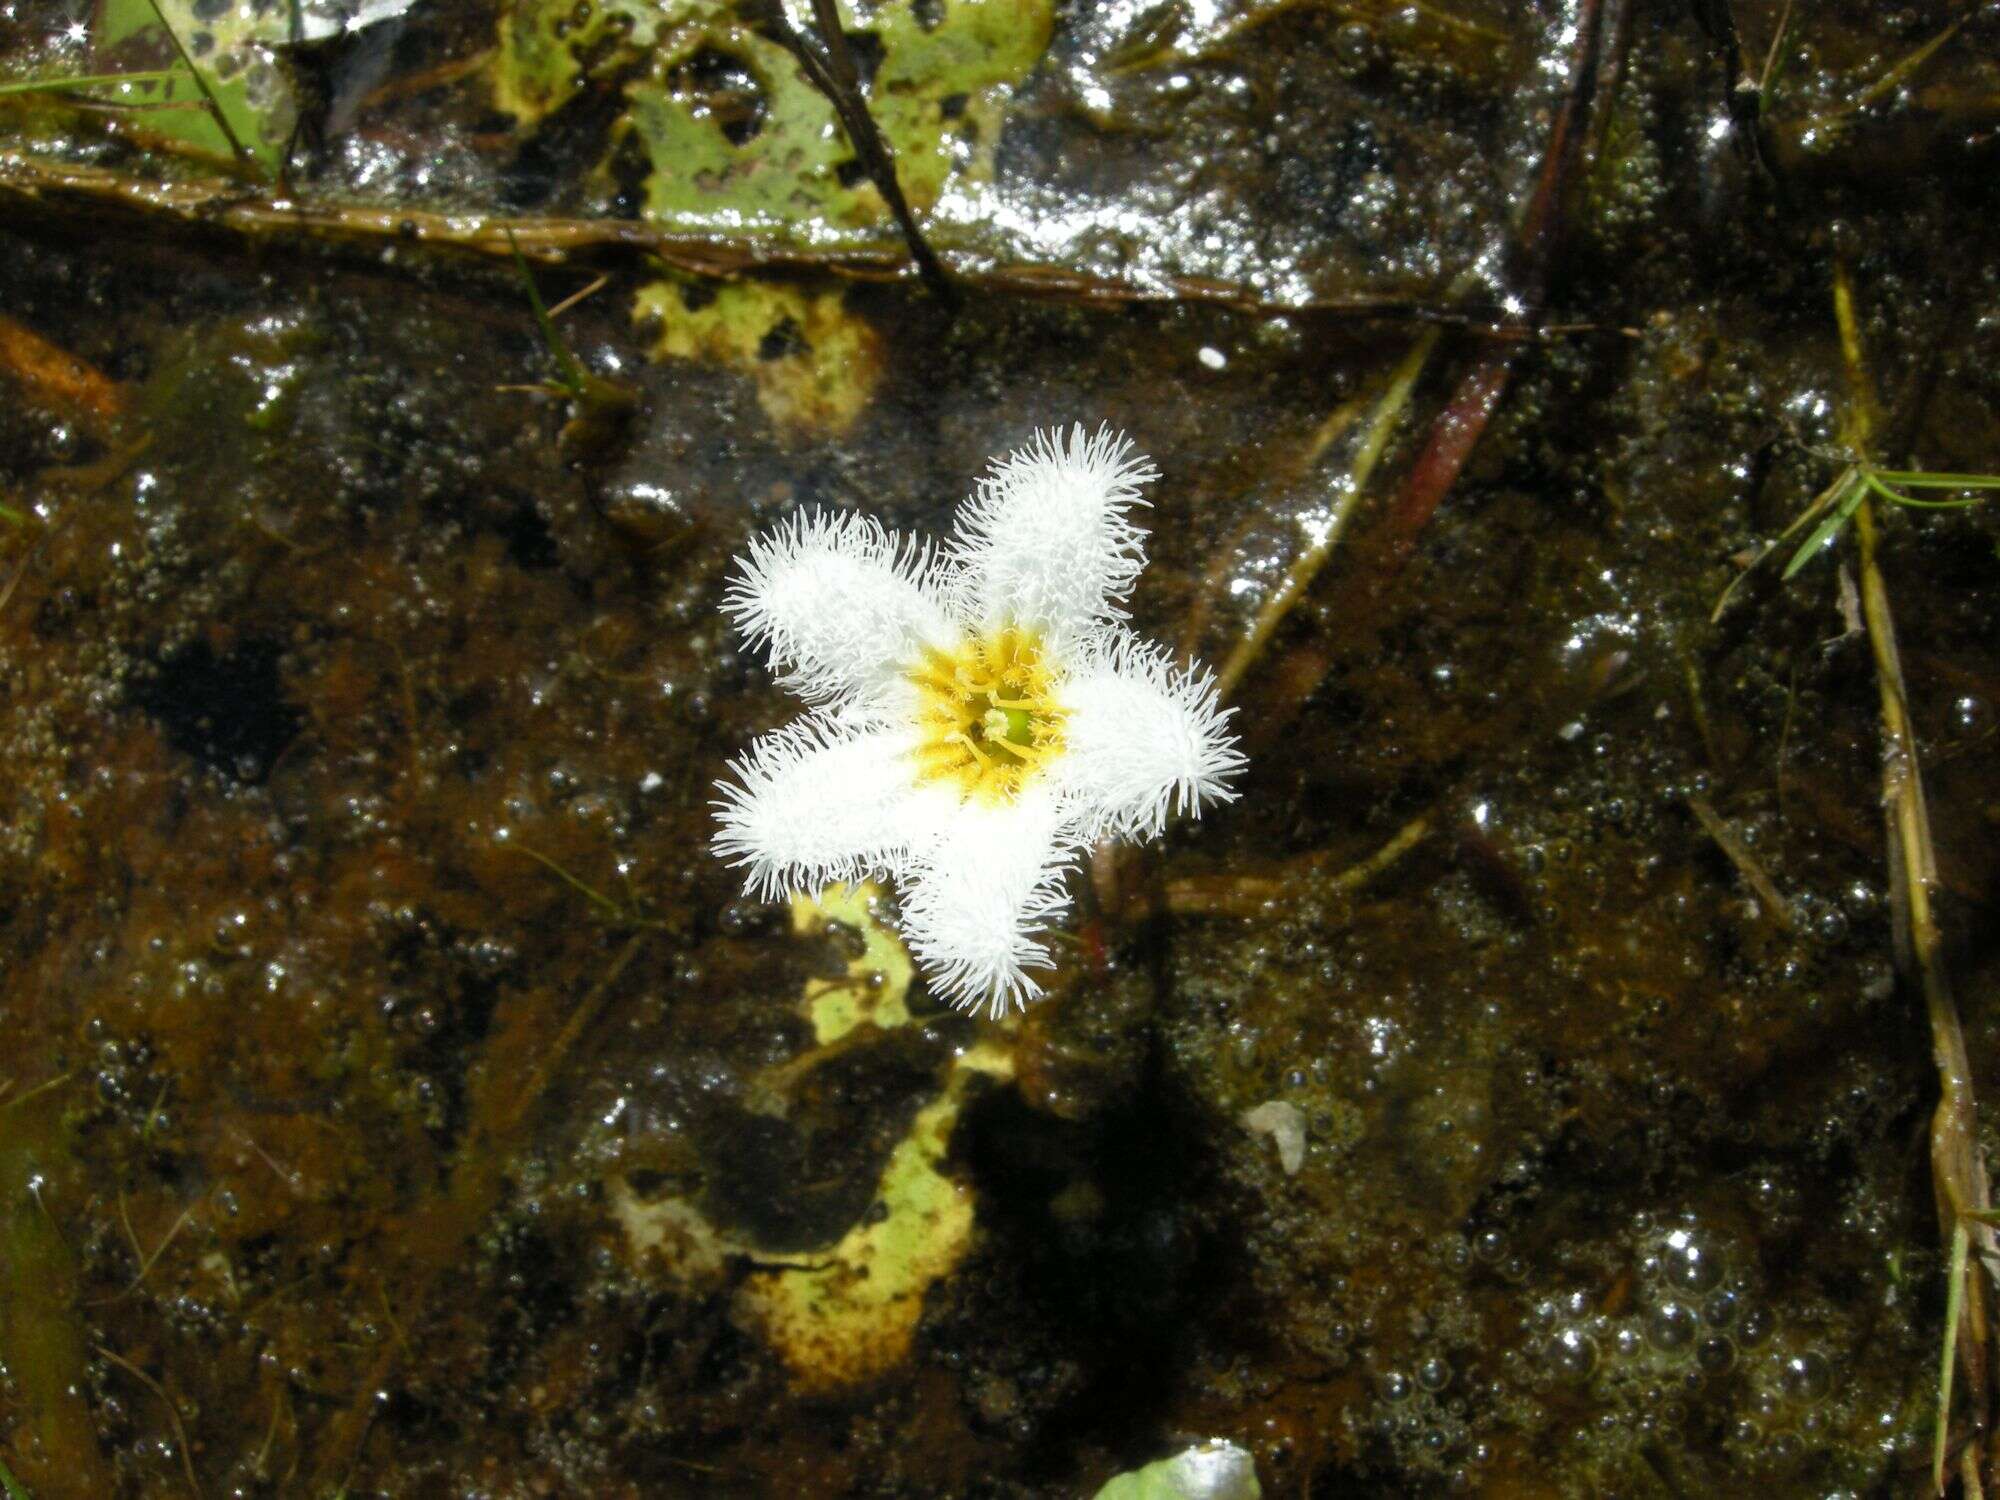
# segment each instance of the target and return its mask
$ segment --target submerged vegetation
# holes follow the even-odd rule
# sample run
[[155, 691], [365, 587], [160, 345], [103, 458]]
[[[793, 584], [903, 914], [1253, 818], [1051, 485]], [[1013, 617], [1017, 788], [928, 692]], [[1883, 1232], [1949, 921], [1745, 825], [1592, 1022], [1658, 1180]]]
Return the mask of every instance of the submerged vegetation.
[[[1266, 1495], [1991, 1493], [2000, 1380], [1990, 1162], [2000, 1147], [2000, 839], [2000, 417], [2000, 21], [1987, 6], [1807, 7], [1777, 0], [1048, 6], [1045, 0], [588, 0], [113, 0], [0, 21], [0, 1021], [0, 1488], [13, 1495], [1080, 1495], [1212, 1482]], [[1131, 628], [1213, 664], [1248, 756], [1238, 800], [1146, 847], [1096, 846], [1064, 887], [1040, 1004], [1002, 1021], [956, 1013], [898, 936], [911, 912], [872, 885], [764, 901], [709, 854], [716, 778], [794, 709], [726, 619], [735, 557], [805, 513], [935, 536], [987, 458], [1074, 419], [1127, 431], [1159, 468]], [[1032, 693], [976, 715], [1000, 744], [1041, 750], [1056, 712]]]

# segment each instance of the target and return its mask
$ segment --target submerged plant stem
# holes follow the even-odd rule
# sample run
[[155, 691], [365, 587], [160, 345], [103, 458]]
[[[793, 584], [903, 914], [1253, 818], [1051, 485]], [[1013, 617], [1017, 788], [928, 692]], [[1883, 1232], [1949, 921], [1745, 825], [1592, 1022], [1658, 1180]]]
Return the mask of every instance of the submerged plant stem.
[[[1864, 492], [1854, 510], [1862, 609], [1877, 675], [1882, 733], [1882, 803], [1886, 822], [1897, 966], [1919, 986], [1924, 999], [1941, 1091], [1929, 1131], [1933, 1182], [1943, 1234], [1950, 1244], [1964, 1231], [1985, 1267], [2000, 1263], [2000, 1246], [1992, 1226], [1979, 1217], [1991, 1206], [1986, 1168], [1977, 1137], [1977, 1114], [1968, 1051], [1942, 959], [1942, 942], [1931, 899], [1937, 878], [1933, 838], [1890, 602], [1879, 560], [1879, 538], [1871, 496]], [[1978, 1429], [1992, 1433], [1988, 1287], [1967, 1263], [1955, 1263], [1952, 1297], [1958, 1309], [1952, 1334], [1960, 1372]], [[1837, 262], [1833, 301], [1852, 398], [1847, 423], [1856, 450], [1865, 452], [1877, 429], [1878, 405], [1866, 369], [1847, 267]], [[1941, 1405], [1937, 1419], [1940, 1429], [1949, 1423], [1949, 1409]], [[1990, 1458], [1976, 1468], [1991, 1474]], [[1942, 1485], [1941, 1465], [1933, 1477]]]
[[1767, 912], [1780, 927], [1790, 931], [1794, 925], [1790, 906], [1750, 847], [1721, 816], [1707, 798], [1698, 794], [1690, 794], [1686, 799], [1698, 822], [1752, 888]]
[[1409, 821], [1375, 851], [1322, 882], [1308, 884], [1305, 880], [1329, 863], [1325, 851], [1288, 862], [1277, 875], [1196, 876], [1170, 881], [1164, 888], [1165, 909], [1173, 914], [1248, 917], [1256, 915], [1269, 903], [1288, 894], [1311, 889], [1315, 894], [1349, 896], [1366, 886], [1397, 863], [1432, 832], [1433, 817], [1428, 812]]
[[1218, 692], [1228, 697], [1268, 644], [1271, 636], [1323, 568], [1346, 527], [1407, 406], [1415, 384], [1435, 349], [1440, 331], [1431, 328], [1418, 338], [1395, 370], [1376, 407], [1347, 474], [1337, 483], [1331, 511], [1315, 529], [1311, 542], [1292, 563], [1279, 587], [1267, 598], [1245, 637], [1240, 641], [1218, 673]]

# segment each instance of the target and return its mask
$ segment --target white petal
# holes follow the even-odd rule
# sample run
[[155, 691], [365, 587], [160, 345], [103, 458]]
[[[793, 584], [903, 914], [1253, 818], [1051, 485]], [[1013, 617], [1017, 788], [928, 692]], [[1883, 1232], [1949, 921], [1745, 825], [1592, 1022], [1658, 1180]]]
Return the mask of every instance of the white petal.
[[752, 647], [767, 645], [770, 662], [787, 686], [813, 702], [844, 696], [867, 699], [882, 695], [923, 643], [950, 649], [960, 636], [942, 600], [947, 573], [925, 546], [905, 541], [865, 515], [811, 512], [799, 515], [757, 540], [723, 598], [723, 607]]
[[1212, 677], [1203, 669], [1178, 667], [1163, 649], [1121, 631], [1101, 637], [1058, 692], [1068, 715], [1063, 725], [1065, 747], [1058, 773], [1088, 837], [1158, 835], [1171, 811], [1198, 815], [1205, 804], [1235, 800], [1227, 781], [1246, 765], [1227, 724], [1234, 711], [1220, 706]]
[[996, 1017], [1015, 1007], [1023, 1007], [1043, 991], [1026, 968], [1049, 966], [1048, 951], [1037, 931], [1067, 908], [1063, 876], [1076, 850], [1057, 797], [1047, 789], [1025, 793], [1010, 804], [966, 803], [953, 814], [939, 842], [917, 858], [917, 869], [904, 885], [901, 922], [909, 945], [936, 992], [964, 1010], [984, 1010]]
[[1065, 436], [1057, 429], [1037, 433], [1029, 445], [998, 461], [960, 511], [952, 556], [964, 565], [970, 614], [985, 629], [1014, 623], [1040, 630], [1058, 656], [1074, 647], [1105, 617], [1123, 617], [1119, 606], [1144, 565], [1144, 533], [1129, 520], [1133, 506], [1146, 504], [1138, 489], [1158, 473], [1124, 436], [1102, 427], [1093, 438], [1078, 424]]
[[716, 854], [746, 871], [746, 889], [767, 901], [790, 891], [815, 891], [833, 883], [857, 880], [901, 864], [912, 843], [934, 840], [935, 815], [913, 785], [910, 753], [915, 739], [909, 730], [857, 729], [819, 713], [762, 736], [730, 767], [735, 780], [718, 782]]

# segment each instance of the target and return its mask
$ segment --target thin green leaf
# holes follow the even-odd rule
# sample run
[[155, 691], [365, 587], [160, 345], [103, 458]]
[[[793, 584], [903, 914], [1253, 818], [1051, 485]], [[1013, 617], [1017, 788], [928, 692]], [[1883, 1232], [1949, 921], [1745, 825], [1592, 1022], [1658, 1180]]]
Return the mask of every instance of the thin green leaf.
[[1900, 471], [1876, 469], [1872, 471], [1876, 478], [1892, 484], [1915, 488], [1949, 488], [1991, 490], [2000, 488], [2000, 475], [1956, 473], [1936, 471]]
[[622, 918], [627, 915], [624, 909], [610, 898], [579, 879], [551, 858], [528, 846], [516, 844], [515, 848], [536, 861], [602, 911], [611, 917]]
[[540, 331], [557, 364], [559, 382], [572, 399], [581, 399], [584, 393], [585, 373], [560, 337], [540, 295], [530, 268], [510, 227], [506, 232], [509, 245], [525, 286]]
[[1828, 505], [1847, 504], [1846, 490], [1857, 482], [1856, 466], [1850, 465], [1813, 499], [1811, 503], [1794, 518], [1776, 540], [1781, 542], [1821, 513]]
[[[1853, 506], [1844, 504], [1823, 520], [1793, 554], [1782, 575], [1783, 580], [1790, 580], [1823, 548], [1828, 545], [1851, 519]], [[1857, 489], [1857, 494], [1865, 492]]]
[[15, 1477], [4, 1461], [0, 1461], [0, 1489], [4, 1489], [6, 1500], [30, 1500], [28, 1493]]
[[1893, 504], [1915, 508], [1954, 509], [1963, 508], [1980, 503], [1978, 496], [1954, 500], [1922, 500], [1903, 494], [1883, 483], [1875, 473], [1869, 472], [1863, 474], [1863, 482], [1871, 490]]
[[1965, 1275], [1970, 1234], [1962, 1219], [1954, 1224], [1949, 1263], [1945, 1332], [1939, 1375], [1939, 1394], [1933, 1446], [1933, 1493], [1942, 1494], [1958, 1330], [1962, 1312]]
[[53, 79], [37, 79], [0, 83], [0, 95], [6, 95], [41, 92], [73, 92], [106, 85], [129, 85], [160, 82], [176, 76], [173, 69], [90, 75]]

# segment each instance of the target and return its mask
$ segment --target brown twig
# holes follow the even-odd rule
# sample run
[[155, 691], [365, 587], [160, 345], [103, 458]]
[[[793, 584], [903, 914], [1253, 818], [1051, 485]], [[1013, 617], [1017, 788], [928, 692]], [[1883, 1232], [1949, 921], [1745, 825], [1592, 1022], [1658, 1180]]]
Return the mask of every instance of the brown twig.
[[1791, 908], [1744, 839], [1723, 819], [1706, 797], [1690, 793], [1686, 799], [1689, 807], [1704, 830], [1751, 887], [1766, 910], [1781, 927], [1789, 931], [1794, 925]]
[[940, 300], [950, 303], [956, 300], [951, 280], [926, 238], [904, 194], [891, 155], [868, 109], [859, 73], [834, 0], [812, 0], [813, 13], [820, 34], [816, 42], [791, 24], [777, 0], [765, 0], [748, 7], [758, 28], [794, 56], [809, 81], [827, 98], [862, 166], [888, 206], [923, 281]]
[[0, 367], [25, 386], [35, 399], [79, 417], [100, 434], [112, 427], [127, 408], [124, 389], [90, 365], [6, 315], [0, 313]]

